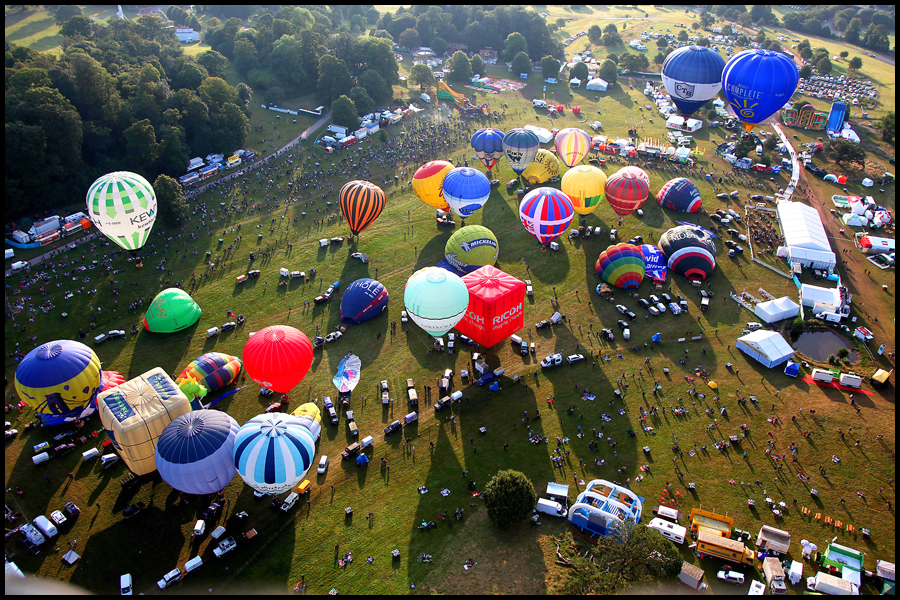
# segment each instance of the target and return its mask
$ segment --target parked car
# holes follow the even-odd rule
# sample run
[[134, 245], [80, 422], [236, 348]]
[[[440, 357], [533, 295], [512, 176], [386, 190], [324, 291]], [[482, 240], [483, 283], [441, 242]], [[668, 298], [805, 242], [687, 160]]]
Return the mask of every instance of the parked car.
[[125, 337], [125, 331], [123, 330], [110, 330], [107, 334], [107, 339], [114, 339], [120, 337]]
[[323, 474], [327, 471], [329, 464], [329, 459], [327, 455], [322, 455], [320, 458], [317, 469], [317, 474]]
[[672, 297], [669, 294], [665, 293], [661, 293], [660, 295], [664, 302], [668, 303], [672, 301]]
[[640, 298], [642, 299], [638, 299], [638, 303], [645, 309], [649, 309], [651, 305], [650, 304], [646, 299]]
[[123, 510], [123, 515], [125, 519], [129, 519], [134, 517], [143, 512], [145, 507], [144, 502], [140, 501], [130, 505]]
[[401, 429], [402, 425], [399, 420], [395, 420], [395, 421], [385, 428], [385, 435], [391, 435], [395, 433]]
[[566, 360], [571, 365], [575, 363], [586, 359], [585, 358], [582, 354], [574, 354], [569, 356], [568, 356]]
[[222, 556], [227, 553], [236, 548], [237, 544], [234, 538], [231, 536], [220, 542], [216, 548], [214, 548], [214, 554], [217, 558]]
[[717, 573], [717, 579], [725, 582], [730, 583], [737, 585], [743, 584], [745, 580], [744, 574], [737, 571], [731, 570], [722, 570]]
[[658, 309], [660, 313], [662, 313], [666, 312], [666, 308], [664, 303], [660, 302], [656, 304], [656, 308]]
[[532, 282], [529, 278], [529, 280], [525, 280], [526, 286], [526, 295], [528, 296], [532, 296], [533, 294], [533, 289]]
[[535, 329], [538, 330], [548, 327], [550, 327], [551, 323], [550, 321], [545, 319], [535, 324]]
[[651, 315], [656, 316], [660, 315], [660, 311], [654, 306], [650, 306], [648, 309]]
[[342, 337], [342, 332], [338, 331], [335, 331], [330, 333], [325, 336], [325, 342], [331, 342], [335, 341], [341, 337]]
[[617, 325], [623, 330], [629, 328], [629, 325], [627, 321], [621, 319], [617, 321]]
[[626, 314], [629, 310], [623, 305], [619, 304], [614, 307], [622, 314]]
[[629, 320], [636, 320], [637, 317], [635, 313], [631, 311], [628, 311], [625, 313]]
[[543, 369], [544, 368], [562, 365], [562, 356], [559, 352], [555, 354], [551, 354], [541, 360], [540, 365]]

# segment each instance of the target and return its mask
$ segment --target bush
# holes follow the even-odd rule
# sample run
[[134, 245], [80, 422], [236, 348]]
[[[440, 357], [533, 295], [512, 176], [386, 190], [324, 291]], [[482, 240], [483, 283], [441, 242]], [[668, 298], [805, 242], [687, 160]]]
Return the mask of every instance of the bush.
[[505, 470], [499, 472], [487, 485], [482, 495], [490, 517], [499, 527], [503, 528], [524, 521], [534, 508], [537, 498], [532, 482], [521, 472], [513, 470]]
[[837, 359], [836, 355], [830, 354], [827, 359], [828, 363], [833, 365], [837, 363]]
[[845, 359], [849, 357], [849, 349], [845, 348], [840, 348], [838, 352], [838, 357], [842, 358], [840, 359]]

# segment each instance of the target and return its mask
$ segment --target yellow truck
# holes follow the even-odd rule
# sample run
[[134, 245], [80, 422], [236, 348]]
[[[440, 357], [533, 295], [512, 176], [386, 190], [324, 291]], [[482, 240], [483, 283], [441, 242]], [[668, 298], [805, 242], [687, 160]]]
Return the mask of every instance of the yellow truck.
[[692, 536], [696, 539], [698, 532], [704, 532], [726, 538], [730, 538], [734, 527], [734, 519], [730, 517], [701, 509], [691, 509], [689, 516], [691, 524], [690, 528]]
[[739, 564], [755, 565], [754, 553], [741, 542], [712, 534], [701, 530], [697, 535], [697, 542], [693, 546], [694, 551], [700, 558], [711, 557], [716, 557], [731, 562]]

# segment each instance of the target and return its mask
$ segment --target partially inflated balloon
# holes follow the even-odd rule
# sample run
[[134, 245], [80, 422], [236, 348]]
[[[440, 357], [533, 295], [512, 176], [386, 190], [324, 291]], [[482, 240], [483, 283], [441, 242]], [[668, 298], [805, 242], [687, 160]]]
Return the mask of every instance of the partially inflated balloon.
[[718, 94], [722, 87], [722, 76], [725, 65], [724, 59], [715, 51], [707, 47], [691, 45], [674, 50], [666, 57], [662, 69], [662, 80], [674, 103], [682, 114], [689, 116]]
[[590, 150], [591, 142], [591, 137], [583, 130], [576, 128], [566, 128], [559, 131], [556, 136], [555, 145], [559, 159], [568, 166], [572, 167], [579, 163], [587, 154]]
[[649, 184], [645, 179], [633, 171], [628, 171], [621, 169], [607, 180], [605, 188], [606, 199], [616, 213], [623, 216], [630, 214], [642, 206], [649, 195]]
[[364, 278], [355, 281], [348, 286], [341, 299], [340, 312], [342, 321], [355, 324], [361, 323], [377, 317], [382, 314], [388, 304], [389, 296], [388, 291], [382, 283], [370, 278]]
[[443, 186], [444, 197], [453, 212], [463, 218], [471, 216], [485, 204], [490, 194], [490, 182], [484, 174], [470, 167], [457, 167], [446, 174]]
[[680, 177], [671, 180], [664, 184], [657, 194], [657, 201], [660, 206], [679, 212], [690, 213], [699, 211], [701, 207], [701, 196], [699, 191], [693, 183], [688, 178]]
[[386, 203], [384, 192], [376, 185], [367, 181], [356, 180], [345, 183], [339, 193], [339, 202], [342, 213], [353, 234], [357, 235], [372, 223], [381, 213]]
[[213, 392], [234, 382], [240, 373], [242, 366], [240, 358], [219, 352], [210, 352], [202, 355], [191, 362], [181, 373], [175, 381], [180, 385], [187, 380], [193, 380], [205, 387], [209, 392]]
[[448, 263], [460, 272], [468, 272], [489, 264], [493, 264], [496, 260], [499, 252], [497, 237], [488, 228], [478, 225], [471, 225], [462, 228], [455, 232], [448, 240], [445, 246], [445, 258]]
[[716, 247], [712, 238], [707, 231], [699, 227], [688, 225], [682, 225], [668, 230], [660, 238], [659, 246], [667, 260], [668, 268], [692, 280], [702, 281], [714, 271], [716, 262]]
[[566, 172], [561, 179], [561, 189], [570, 198], [577, 213], [583, 215], [589, 214], [597, 208], [604, 198], [607, 176], [603, 171], [591, 165], [578, 165]]
[[404, 302], [406, 309], [413, 321], [432, 336], [438, 337], [449, 331], [462, 319], [469, 304], [468, 288], [460, 277], [442, 268], [436, 267], [426, 267], [414, 273], [407, 282], [404, 294]]
[[88, 190], [86, 199], [88, 214], [91, 220], [104, 235], [124, 249], [133, 251], [142, 247], [146, 242], [156, 218], [157, 210], [157, 201], [152, 185], [140, 175], [129, 172], [113, 172], [98, 178]]
[[503, 145], [504, 133], [498, 129], [488, 128], [481, 128], [471, 137], [471, 143], [476, 155], [490, 173], [494, 165], [503, 157]]
[[523, 197], [519, 209], [519, 217], [526, 230], [543, 245], [549, 244], [561, 235], [568, 227], [572, 220], [574, 213], [574, 208], [570, 199], [564, 192], [551, 187], [541, 187], [531, 191]]
[[506, 133], [503, 140], [503, 151], [513, 170], [517, 173], [521, 173], [532, 161], [535, 157], [540, 146], [540, 141], [536, 134], [521, 128], [516, 128]]
[[441, 160], [429, 162], [423, 165], [415, 172], [412, 182], [413, 189], [420, 199], [428, 205], [441, 210], [447, 210], [449, 207], [443, 195], [443, 184], [445, 176], [454, 168], [451, 163]]
[[618, 171], [624, 174], [631, 174], [643, 180], [647, 185], [649, 190], [650, 182], [650, 178], [648, 173], [644, 170], [639, 167], [633, 165], [629, 165], [622, 168]]
[[186, 493], [199, 495], [217, 493], [226, 487], [237, 474], [233, 458], [234, 444], [239, 428], [237, 422], [226, 413], [216, 410], [196, 410], [180, 416], [167, 425], [157, 440], [155, 451], [155, 463], [161, 477], [175, 489]]
[[559, 174], [560, 167], [558, 158], [550, 151], [545, 149], [539, 149], [536, 154], [533, 161], [528, 166], [521, 174], [531, 185], [545, 183], [553, 177], [557, 177]]
[[304, 333], [290, 326], [275, 325], [264, 328], [252, 335], [244, 346], [243, 355], [244, 368], [249, 376], [260, 385], [277, 392], [287, 393], [303, 379], [312, 363], [313, 351], [312, 344]]
[[725, 67], [722, 78], [724, 93], [732, 109], [744, 125], [748, 132], [757, 124], [763, 122], [788, 103], [796, 89], [799, 81], [799, 72], [794, 62], [782, 53], [768, 50], [758, 49], [740, 52], [728, 61]]
[[146, 330], [155, 333], [171, 333], [185, 329], [198, 321], [202, 312], [199, 306], [186, 291], [178, 288], [169, 288], [159, 293], [154, 299], [143, 318], [143, 323]]
[[645, 273], [645, 263], [640, 247], [629, 244], [620, 243], [609, 247], [601, 253], [596, 264], [596, 274], [604, 281], [622, 289], [638, 288]]

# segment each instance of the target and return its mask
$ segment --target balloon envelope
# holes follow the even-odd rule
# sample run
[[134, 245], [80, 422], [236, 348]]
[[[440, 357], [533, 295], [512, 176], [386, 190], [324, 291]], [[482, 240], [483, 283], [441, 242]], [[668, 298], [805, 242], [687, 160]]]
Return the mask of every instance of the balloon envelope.
[[155, 450], [155, 463], [161, 477], [175, 489], [186, 493], [200, 495], [220, 492], [237, 474], [233, 458], [234, 442], [239, 429], [237, 422], [226, 413], [216, 410], [196, 410], [180, 416], [167, 425], [158, 439]]
[[202, 355], [191, 362], [181, 373], [175, 381], [179, 385], [187, 381], [192, 380], [201, 384], [210, 392], [220, 389], [234, 382], [240, 373], [242, 366], [240, 358], [219, 352], [210, 352]]
[[742, 51], [730, 59], [725, 67], [722, 80], [725, 95], [733, 111], [744, 124], [746, 130], [750, 131], [754, 125], [763, 122], [788, 103], [796, 89], [799, 81], [799, 72], [794, 62], [782, 53], [761, 49]]
[[688, 225], [680, 225], [665, 232], [660, 238], [659, 246], [666, 257], [669, 268], [689, 279], [702, 281], [713, 272], [715, 265], [716, 248], [713, 239], [706, 230], [699, 227]]
[[348, 394], [352, 392], [358, 384], [361, 374], [361, 361], [359, 357], [353, 354], [348, 354], [342, 359], [338, 365], [336, 373], [332, 380], [333, 383], [340, 393], [344, 394]]
[[412, 180], [413, 189], [420, 199], [428, 205], [441, 210], [447, 210], [449, 207], [443, 195], [443, 183], [446, 176], [454, 167], [451, 163], [441, 160], [429, 162], [421, 166], [415, 173]]
[[498, 129], [490, 128], [481, 128], [471, 137], [471, 143], [476, 155], [486, 168], [490, 171], [503, 155], [503, 146], [504, 132]]
[[238, 473], [247, 485], [262, 493], [276, 495], [288, 490], [302, 480], [313, 463], [315, 452], [315, 443], [308, 429], [295, 416], [279, 413], [272, 413], [255, 416], [241, 427], [235, 439], [233, 459]]
[[345, 183], [339, 193], [339, 204], [343, 215], [353, 234], [357, 235], [372, 223], [381, 213], [386, 203], [384, 192], [376, 185], [368, 181], [355, 180]]
[[627, 166], [623, 167], [618, 171], [624, 174], [632, 174], [637, 177], [641, 179], [646, 183], [649, 189], [650, 183], [650, 178], [647, 172], [639, 167], [632, 165]]
[[499, 251], [498, 241], [495, 235], [488, 228], [478, 225], [470, 225], [457, 230], [448, 240], [445, 246], [445, 259], [455, 269], [461, 272], [467, 272], [496, 261]]
[[642, 206], [649, 195], [649, 184], [646, 180], [633, 170], [622, 169], [607, 179], [605, 189], [606, 199], [616, 213], [620, 215], [626, 215], [630, 214]]
[[88, 212], [92, 222], [111, 240], [124, 249], [129, 250], [137, 250], [145, 244], [155, 221], [157, 212], [157, 201], [153, 187], [147, 180], [138, 174], [123, 171], [106, 174], [95, 180], [87, 192], [86, 201]]
[[609, 247], [601, 253], [596, 264], [596, 272], [603, 281], [622, 289], [638, 288], [645, 274], [645, 262], [640, 248], [634, 245], [621, 243]]
[[536, 154], [533, 160], [525, 169], [521, 175], [531, 184], [538, 184], [545, 183], [553, 177], [557, 177], [559, 174], [560, 166], [558, 158], [551, 151], [544, 149], [539, 149]]
[[584, 131], [578, 128], [565, 128], [556, 133], [555, 143], [555, 147], [560, 160], [569, 167], [572, 167], [579, 163], [587, 154], [590, 150], [591, 142], [591, 137]]
[[540, 146], [540, 142], [537, 136], [533, 133], [521, 128], [516, 128], [506, 133], [503, 140], [503, 151], [512, 168], [516, 173], [520, 173], [532, 162]]
[[320, 437], [321, 427], [321, 413], [318, 407], [315, 403], [310, 402], [301, 405], [290, 414], [297, 418], [300, 422], [310, 433], [314, 441], [318, 441]]
[[649, 277], [655, 282], [661, 283], [665, 281], [667, 273], [667, 266], [665, 257], [657, 246], [645, 244], [640, 246], [645, 263], [645, 276]]
[[443, 187], [444, 198], [453, 212], [463, 218], [471, 216], [485, 204], [490, 194], [490, 182], [484, 174], [471, 167], [457, 167], [449, 172], [444, 180]]
[[202, 312], [201, 308], [186, 291], [178, 288], [169, 288], [162, 291], [154, 298], [143, 319], [143, 324], [146, 330], [155, 333], [171, 333], [185, 329], [198, 321]]
[[590, 214], [598, 207], [604, 198], [607, 176], [603, 171], [591, 165], [578, 165], [566, 172], [561, 179], [561, 189], [571, 199], [575, 212], [582, 215]]
[[716, 96], [722, 87], [722, 76], [725, 65], [724, 58], [711, 48], [693, 45], [682, 47], [670, 53], [665, 59], [662, 69], [662, 80], [674, 103], [682, 114], [690, 115]]
[[664, 184], [657, 194], [657, 201], [659, 205], [665, 208], [679, 212], [688, 213], [698, 212], [701, 208], [701, 196], [699, 191], [692, 181], [683, 177], [679, 177], [670, 180]]
[[384, 285], [372, 278], [365, 278], [353, 281], [342, 296], [340, 307], [341, 320], [355, 324], [361, 323], [381, 315], [388, 303], [389, 297], [388, 292]]
[[486, 265], [471, 273], [464, 276], [463, 280], [469, 291], [469, 305], [464, 317], [457, 325], [458, 330], [486, 348], [506, 339], [524, 326], [524, 315], [523, 308], [526, 286], [524, 282], [490, 265]]
[[433, 336], [438, 337], [449, 331], [462, 319], [469, 304], [468, 290], [462, 279], [446, 270], [438, 267], [426, 267], [414, 273], [407, 282], [404, 294], [404, 303], [411, 318], [424, 330]]
[[94, 402], [101, 388], [101, 373], [100, 360], [92, 349], [79, 342], [68, 340], [59, 340], [40, 345], [28, 353], [20, 362], [15, 373], [15, 388], [20, 398], [30, 407], [35, 409], [43, 424], [48, 426], [62, 424], [92, 414], [95, 409]]
[[282, 393], [287, 393], [303, 379], [312, 363], [313, 351], [312, 344], [304, 333], [292, 327], [281, 325], [275, 325], [264, 328], [252, 335], [244, 346], [243, 355], [244, 368], [249, 376], [263, 387]]
[[543, 245], [548, 244], [560, 236], [568, 227], [572, 220], [574, 213], [574, 208], [572, 202], [564, 192], [551, 187], [541, 187], [531, 191], [523, 197], [519, 207], [519, 216], [526, 230]]

